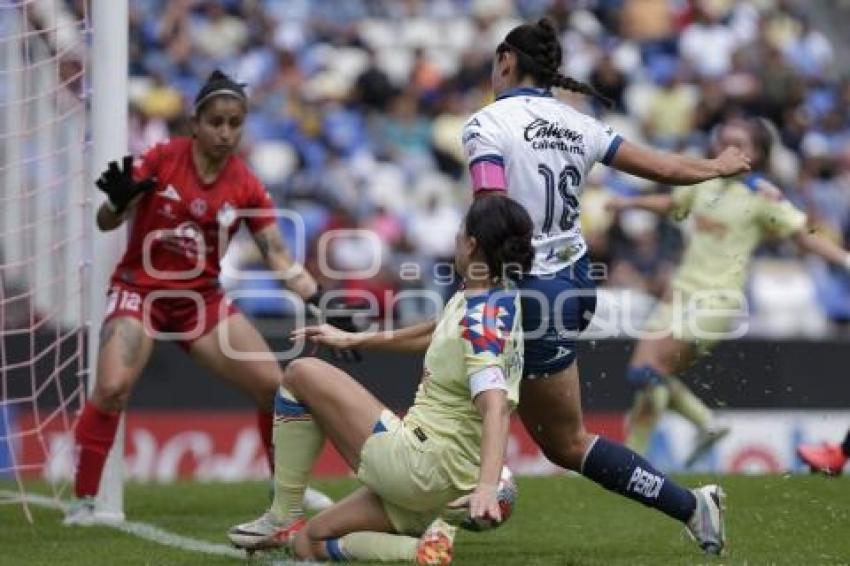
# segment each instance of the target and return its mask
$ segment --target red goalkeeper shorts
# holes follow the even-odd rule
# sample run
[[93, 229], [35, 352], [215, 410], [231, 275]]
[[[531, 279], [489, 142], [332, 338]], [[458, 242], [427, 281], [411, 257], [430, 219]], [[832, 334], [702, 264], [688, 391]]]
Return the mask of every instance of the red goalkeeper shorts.
[[118, 317], [130, 317], [141, 321], [149, 335], [156, 339], [174, 341], [187, 351], [193, 342], [209, 333], [223, 320], [239, 311], [219, 288], [203, 291], [185, 290], [145, 289], [122, 283], [113, 282], [107, 296], [104, 323]]

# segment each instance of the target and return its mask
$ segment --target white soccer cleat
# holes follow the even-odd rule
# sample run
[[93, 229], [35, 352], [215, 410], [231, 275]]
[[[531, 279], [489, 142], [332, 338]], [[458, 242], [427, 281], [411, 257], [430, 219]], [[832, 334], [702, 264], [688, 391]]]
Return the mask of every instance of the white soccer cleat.
[[305, 510], [315, 512], [322, 511], [332, 506], [335, 502], [331, 498], [322, 492], [309, 487], [305, 490], [302, 503]]
[[235, 547], [251, 551], [273, 549], [288, 546], [295, 534], [306, 526], [306, 520], [302, 517], [282, 521], [269, 511], [253, 521], [237, 525], [231, 528], [228, 533], [228, 538]]
[[719, 426], [717, 427], [712, 427], [704, 431], [700, 431], [698, 435], [692, 451], [685, 461], [685, 467], [690, 468], [715, 445], [729, 434], [731, 429], [726, 426]]
[[67, 526], [90, 526], [98, 523], [95, 513], [95, 498], [91, 497], [83, 497], [71, 500], [65, 508], [65, 515], [63, 519], [63, 524]]
[[416, 564], [419, 566], [447, 566], [452, 562], [453, 556], [453, 542], [457, 529], [443, 520], [437, 517], [431, 524], [426, 531], [421, 537], [416, 550]]
[[697, 502], [696, 509], [687, 524], [687, 531], [705, 553], [720, 556], [726, 546], [725, 525], [725, 501], [726, 495], [723, 489], [718, 485], [708, 485], [692, 490]]

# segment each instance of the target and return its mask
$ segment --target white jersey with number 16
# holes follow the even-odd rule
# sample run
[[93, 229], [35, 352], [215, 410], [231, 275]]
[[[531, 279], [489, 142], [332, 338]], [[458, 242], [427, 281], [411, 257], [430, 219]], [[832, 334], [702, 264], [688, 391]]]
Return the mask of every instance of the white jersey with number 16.
[[503, 93], [492, 103], [475, 114], [464, 127], [463, 142], [469, 161], [474, 190], [505, 189], [507, 195], [523, 205], [533, 220], [535, 258], [531, 273], [537, 275], [553, 273], [570, 265], [586, 252], [586, 244], [581, 232], [579, 218], [579, 199], [585, 178], [597, 160], [609, 165], [623, 140], [613, 129], [555, 99], [549, 90], [533, 88], [516, 88]]

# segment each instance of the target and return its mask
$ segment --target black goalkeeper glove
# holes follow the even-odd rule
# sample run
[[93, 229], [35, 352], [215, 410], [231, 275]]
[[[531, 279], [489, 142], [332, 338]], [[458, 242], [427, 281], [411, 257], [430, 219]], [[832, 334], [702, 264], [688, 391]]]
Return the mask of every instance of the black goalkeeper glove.
[[135, 181], [132, 176], [132, 168], [133, 158], [130, 154], [122, 159], [122, 169], [116, 161], [109, 162], [108, 166], [95, 183], [99, 190], [105, 193], [108, 199], [108, 205], [115, 214], [122, 215], [132, 201], [138, 196], [154, 188], [158, 181], [152, 177], [139, 181]]
[[[363, 311], [363, 307], [350, 305], [341, 297], [336, 297], [323, 301], [324, 290], [320, 289], [305, 301], [309, 312], [322, 323], [326, 323], [346, 332], [356, 333], [360, 330], [354, 320], [354, 316]], [[357, 362], [362, 361], [362, 356], [357, 348], [337, 348], [329, 348], [334, 361]]]

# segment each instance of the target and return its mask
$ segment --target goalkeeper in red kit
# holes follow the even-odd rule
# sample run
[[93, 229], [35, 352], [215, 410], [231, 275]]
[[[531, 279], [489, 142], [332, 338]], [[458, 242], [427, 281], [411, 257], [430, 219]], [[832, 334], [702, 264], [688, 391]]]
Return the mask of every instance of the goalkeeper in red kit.
[[[283, 372], [262, 336], [225, 296], [219, 285], [220, 258], [241, 221], [247, 225], [269, 268], [285, 287], [303, 299], [314, 313], [319, 312], [321, 292], [314, 278], [292, 259], [279, 230], [269, 194], [236, 153], [243, 130], [248, 102], [242, 85], [215, 70], [194, 100], [191, 138], [177, 138], [155, 145], [134, 162], [128, 155], [121, 166], [113, 161], [95, 184], [109, 197], [97, 211], [97, 226], [107, 232], [129, 221], [129, 239], [126, 251], [112, 275], [96, 364], [96, 383], [91, 397], [85, 404], [74, 433], [78, 459], [75, 474], [75, 497], [66, 514], [65, 524], [95, 523], [94, 502], [107, 455], [113, 443], [119, 421], [133, 386], [149, 359], [155, 338], [175, 340], [198, 363], [251, 396], [258, 406], [258, 424], [266, 450], [270, 455], [273, 401]], [[311, 492], [306, 503], [313, 508], [329, 502], [322, 494]], [[234, 352], [251, 352], [251, 357], [227, 355]]]

